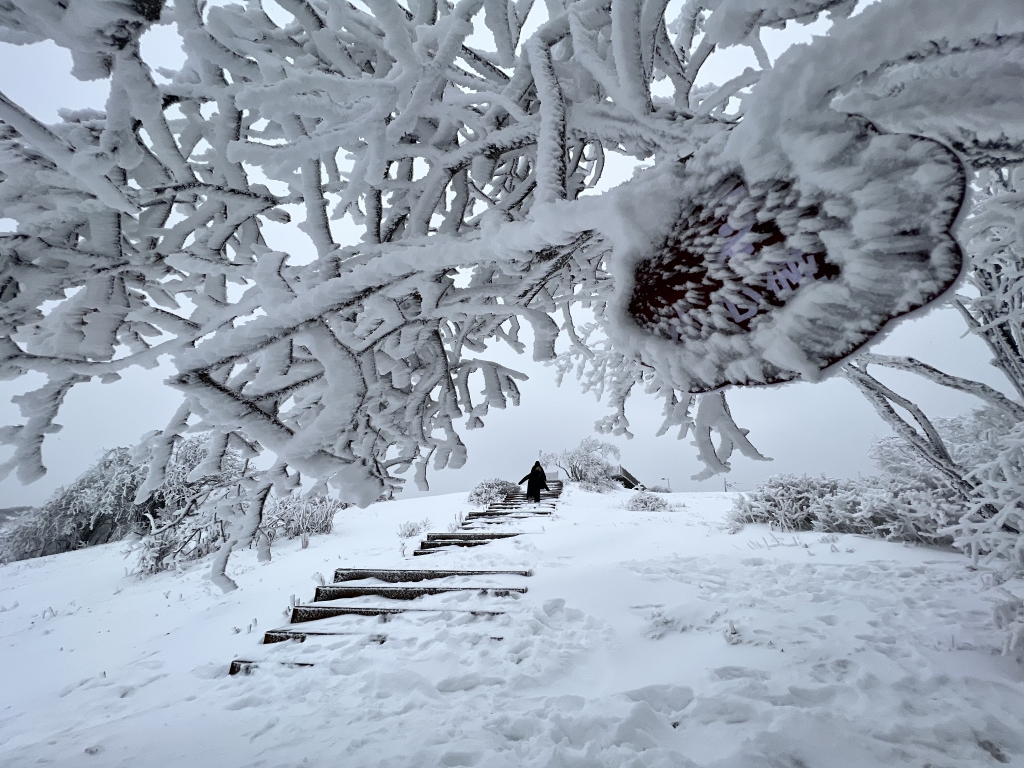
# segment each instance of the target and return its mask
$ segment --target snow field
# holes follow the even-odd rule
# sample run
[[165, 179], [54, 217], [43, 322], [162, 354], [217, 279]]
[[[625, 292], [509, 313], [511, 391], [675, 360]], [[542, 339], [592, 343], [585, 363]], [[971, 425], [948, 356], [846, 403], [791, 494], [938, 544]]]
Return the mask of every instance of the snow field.
[[[1024, 764], [1024, 677], [1018, 665], [999, 654], [1002, 637], [992, 620], [992, 604], [1004, 598], [985, 572], [971, 571], [961, 554], [849, 536], [776, 535], [757, 525], [730, 536], [722, 523], [733, 494], [672, 494], [682, 508], [657, 514], [622, 509], [629, 492], [596, 496], [568, 486], [553, 517], [515, 521], [519, 537], [418, 558], [399, 556], [398, 526], [429, 517], [436, 532], [470, 508], [462, 494], [415, 499], [340, 512], [332, 535], [275, 544], [273, 562], [257, 565], [255, 551], [235, 555], [229, 571], [242, 588], [225, 596], [206, 580], [204, 565], [139, 581], [125, 573], [124, 545], [112, 545], [0, 567], [0, 640], [5, 683], [0, 690], [0, 766], [187, 766], [199, 768], [322, 766], [413, 768], [440, 766], [599, 768], [908, 766], [942, 768]], [[335, 567], [530, 569], [534, 575], [458, 577], [430, 585], [527, 586], [527, 594], [446, 593], [406, 603], [366, 597], [342, 601], [346, 605], [387, 605], [442, 609], [380, 618], [340, 617], [316, 624], [354, 633], [263, 646], [262, 632], [285, 625], [290, 594], [308, 603], [320, 575], [330, 583]], [[253, 675], [228, 677], [228, 664], [234, 657], [263, 661]], [[313, 667], [283, 666], [275, 661], [311, 663]]]

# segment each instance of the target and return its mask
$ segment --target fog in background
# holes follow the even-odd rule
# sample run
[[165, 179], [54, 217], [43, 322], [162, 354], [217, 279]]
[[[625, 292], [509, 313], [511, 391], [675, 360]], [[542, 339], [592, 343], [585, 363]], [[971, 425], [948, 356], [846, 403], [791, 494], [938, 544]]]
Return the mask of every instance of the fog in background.
[[[874, 472], [867, 454], [872, 442], [891, 433], [860, 393], [845, 381], [834, 379], [818, 384], [801, 383], [730, 391], [728, 396], [736, 423], [749, 430], [752, 442], [772, 462], [756, 462], [735, 453], [732, 473], [698, 483], [689, 478], [701, 469], [690, 439], [676, 440], [677, 428], [662, 437], [654, 437], [661, 423], [661, 401], [639, 392], [627, 403], [633, 438], [598, 436], [620, 447], [622, 464], [646, 484], [669, 482], [673, 490], [721, 490], [724, 485], [745, 491], [767, 476], [780, 472], [848, 477]], [[609, 411], [570, 378], [557, 388], [554, 369], [497, 346], [489, 356], [527, 374], [520, 407], [491, 411], [483, 429], [461, 433], [470, 453], [464, 468], [430, 473], [431, 494], [467, 490], [483, 478], [500, 477], [514, 481], [526, 473], [538, 454], [573, 447], [583, 438], [594, 435], [593, 423]], [[0, 482], [0, 508], [41, 503], [59, 486], [69, 483], [109, 448], [134, 445], [144, 433], [165, 427], [182, 396], [162, 383], [174, 371], [165, 358], [158, 369], [126, 371], [118, 383], [102, 385], [95, 381], [73, 387], [61, 412], [62, 431], [47, 438], [43, 453], [48, 475], [32, 485], [23, 486], [12, 476]], [[83, 83], [70, 77], [71, 55], [51, 43], [19, 47], [0, 43], [0, 91], [45, 123], [58, 121], [58, 108], [103, 107], [107, 93], [107, 81]], [[1010, 394], [1005, 381], [989, 364], [988, 348], [975, 336], [965, 336], [965, 325], [954, 310], [942, 308], [900, 324], [873, 352], [912, 355], [951, 374], [978, 379]], [[918, 403], [932, 417], [951, 417], [981, 405], [976, 399], [923, 382], [912, 375], [878, 370], [875, 375]], [[154, 29], [142, 40], [147, 61], [175, 68], [184, 60], [172, 25]], [[731, 49], [713, 54], [698, 81], [724, 82], [754, 60], [748, 49]], [[35, 375], [0, 384], [0, 425], [22, 422], [12, 398], [41, 384], [43, 376]], [[292, 239], [293, 226], [271, 225], [264, 230], [272, 246], [302, 256], [308, 245], [304, 235]], [[829, 26], [824, 22], [766, 37], [765, 44], [771, 56]], [[612, 156], [600, 188], [607, 189], [631, 177], [636, 160]], [[348, 220], [333, 223], [336, 236], [358, 242], [358, 230]], [[0, 231], [13, 229], [12, 221], [0, 219]], [[407, 495], [417, 495], [410, 474]], [[0, 461], [9, 457], [10, 449], [0, 448]]]

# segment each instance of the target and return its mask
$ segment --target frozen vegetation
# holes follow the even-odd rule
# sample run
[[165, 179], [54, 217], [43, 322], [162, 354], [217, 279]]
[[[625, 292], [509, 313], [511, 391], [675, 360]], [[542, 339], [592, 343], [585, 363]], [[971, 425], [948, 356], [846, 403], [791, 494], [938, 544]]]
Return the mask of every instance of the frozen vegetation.
[[[211, 576], [226, 590], [228, 556], [264, 536], [265, 505], [308, 482], [362, 507], [467, 458], [460, 431], [481, 427], [490, 409], [519, 404], [525, 375], [488, 358], [487, 344], [504, 344], [576, 375], [612, 407], [599, 431], [629, 436], [626, 399], [640, 389], [664, 400], [664, 430], [692, 436], [707, 476], [728, 470], [733, 453], [764, 459], [730, 414], [725, 388], [845, 375], [979, 514], [969, 522], [979, 550], [989, 550], [992, 531], [1012, 526], [1019, 495], [1013, 436], [1000, 457], [968, 478], [915, 411], [871, 372], [894, 367], [976, 395], [1019, 426], [1024, 406], [978, 383], [946, 375], [910, 359], [860, 354], [900, 318], [940, 301], [952, 301], [991, 350], [1019, 399], [1024, 393], [1024, 365], [1020, 351], [1020, 163], [1024, 157], [1024, 103], [1020, 88], [1024, 9], [1018, 0], [716, 0], [535, 3], [308, 0], [238, 4], [150, 0], [9, 0], [0, 5], [0, 40], [21, 45], [48, 39], [71, 52], [75, 77], [110, 83], [104, 108], [67, 111], [48, 126], [0, 93], [0, 215], [17, 226], [0, 237], [0, 377], [42, 374], [46, 381], [18, 399], [24, 421], [0, 430], [11, 453], [0, 469], [29, 482], [43, 475], [42, 449], [70, 389], [87, 380], [114, 381], [130, 368], [170, 359], [184, 403], [165, 428], [147, 437], [136, 454], [149, 465], [136, 502], [159, 492], [178, 444], [196, 431], [209, 435], [208, 453], [191, 478], [220, 477], [236, 457], [245, 468], [227, 497], [211, 501], [224, 530]], [[153, 25], [173, 25], [186, 55], [180, 70], [153, 69], [140, 42]], [[696, 85], [709, 58], [730, 47], [747, 49], [757, 63], [723, 83]], [[772, 57], [763, 39], [780, 28], [829, 21], [828, 33]], [[646, 162], [629, 182], [595, 195], [609, 152]], [[340, 219], [361, 229], [358, 242], [341, 239]]]
[[[581, 0], [540, 4], [525, 0], [249, 0], [243, 4], [186, 0], [0, 0], [0, 41], [21, 45], [50, 40], [72, 53], [75, 77], [110, 84], [103, 109], [65, 110], [48, 126], [0, 92], [0, 217], [15, 225], [0, 235], [0, 379], [40, 382], [16, 400], [23, 421], [0, 428], [1, 472], [30, 482], [44, 475], [43, 448], [73, 387], [170, 360], [182, 404], [169, 423], [132, 449], [118, 449], [40, 508], [6, 520], [0, 558], [0, 627], [5, 673], [0, 693], [0, 765], [460, 767], [798, 768], [835, 765], [963, 768], [1024, 762], [1024, 102], [1024, 5], [1018, 0]], [[574, 481], [553, 517], [513, 522], [521, 536], [431, 555], [431, 566], [530, 571], [527, 593], [467, 591], [419, 597], [423, 611], [390, 617], [347, 616], [347, 634], [262, 646], [257, 639], [338, 566], [408, 566], [408, 542], [501, 497], [509, 486], [491, 480], [464, 495], [375, 504], [467, 460], [462, 434], [528, 394], [525, 375], [490, 358], [496, 343], [550, 364], [608, 402], [598, 432], [631, 437], [626, 400], [641, 390], [664, 402], [664, 432], [691, 439], [707, 478], [762, 455], [729, 410], [728, 389], [842, 376], [862, 393], [895, 435], [875, 448], [881, 474], [858, 481], [776, 477], [750, 495], [625, 493], [610, 481], [617, 449], [595, 438], [546, 459]], [[901, 319], [947, 303], [991, 352], [1003, 389], [869, 349]], [[892, 371], [975, 397], [979, 410], [954, 420], [935, 420], [889, 384]], [[140, 41], [153, 25], [174, 25], [186, 58], [177, 71], [151, 67]], [[710, 56], [746, 48], [756, 63], [722, 84], [699, 84]], [[821, 21], [824, 35], [770, 56], [765, 40], [777, 30]], [[608, 153], [637, 160], [633, 179], [599, 193]], [[252, 676], [228, 677], [228, 661], [244, 656], [261, 663]]]

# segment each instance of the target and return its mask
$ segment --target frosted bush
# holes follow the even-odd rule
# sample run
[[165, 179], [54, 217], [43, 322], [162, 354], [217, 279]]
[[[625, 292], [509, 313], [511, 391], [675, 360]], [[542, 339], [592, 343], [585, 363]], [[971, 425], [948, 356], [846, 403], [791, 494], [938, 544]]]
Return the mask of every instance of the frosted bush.
[[594, 478], [596, 479], [584, 480], [579, 482], [579, 488], [582, 490], [595, 493], [608, 493], [623, 489], [621, 485], [607, 477]]
[[619, 458], [620, 452], [616, 446], [589, 437], [583, 439], [576, 448], [554, 453], [544, 454], [541, 462], [559, 467], [564, 472], [570, 482], [598, 482], [608, 479], [615, 472], [615, 467], [608, 459]]
[[767, 479], [753, 492], [744, 494], [736, 500], [729, 516], [735, 530], [747, 523], [762, 523], [784, 532], [799, 530], [869, 535], [895, 540], [923, 542], [948, 545], [952, 538], [944, 531], [962, 509], [951, 495], [944, 497], [940, 491], [902, 486], [895, 478], [873, 477], [850, 480], [787, 475], [777, 475]]
[[[147, 468], [134, 460], [131, 452], [125, 448], [112, 449], [70, 485], [60, 489], [41, 507], [29, 510], [10, 521], [0, 542], [0, 563], [63, 552], [81, 547], [121, 540], [131, 533], [145, 534], [168, 526], [177, 528], [201, 500], [222, 483], [230, 483], [240, 470], [240, 464], [234, 456], [228, 461], [223, 476], [189, 479], [190, 474], [201, 464], [207, 455], [207, 438], [197, 437], [180, 441], [169, 458], [163, 481], [143, 504], [135, 504], [137, 491], [147, 478]], [[176, 550], [180, 545], [193, 546], [205, 539], [190, 528], [183, 539], [176, 534], [168, 534], [157, 550]]]
[[133, 503], [136, 491], [146, 477], [146, 468], [132, 463], [129, 450], [117, 448], [105, 453], [100, 460], [67, 487], [59, 489], [42, 507], [28, 510], [10, 520], [0, 541], [0, 562], [9, 562], [63, 552], [85, 546], [104, 543], [122, 538], [144, 522], [144, 513], [153, 511], [153, 504], [137, 505]]
[[136, 573], [151, 574], [176, 568], [183, 564], [202, 558], [221, 547], [227, 540], [226, 521], [233, 513], [237, 503], [232, 503], [232, 491], [243, 478], [245, 466], [236, 451], [214, 451], [215, 466], [211, 466], [210, 440], [206, 436], [180, 440], [173, 447], [170, 458], [162, 471], [162, 483], [157, 486], [150, 497], [161, 504], [157, 514], [146, 516], [146, 526], [140, 526], [142, 537], [134, 547], [137, 555]]
[[[138, 558], [136, 569], [139, 573], [148, 574], [173, 569], [202, 558], [217, 550], [226, 540], [225, 521], [223, 513], [225, 498], [214, 498], [182, 517], [179, 522], [144, 537], [138, 544]], [[265, 505], [262, 522], [255, 540], [264, 558], [268, 557], [266, 548], [277, 538], [293, 538], [330, 533], [333, 528], [334, 514], [350, 505], [323, 496], [309, 497], [292, 495], [282, 498], [270, 498]]]
[[647, 487], [646, 490], [651, 493], [671, 493], [671, 489], [669, 487], [662, 485], [652, 485], [654, 486]]
[[976, 562], [1000, 562], [1005, 566], [1006, 576], [1024, 576], [1024, 423], [1018, 423], [1006, 434], [996, 436], [992, 441], [994, 455], [979, 464], [970, 477], [978, 483], [974, 503], [949, 529], [958, 545]]
[[177, 526], [164, 528], [155, 533], [143, 537], [135, 547], [136, 555], [135, 572], [141, 575], [150, 575], [168, 570], [174, 570], [190, 562], [198, 560], [217, 550], [226, 539], [223, 521], [216, 516], [200, 516], [190, 517]]
[[[1024, 573], [1024, 423], [1014, 423], [1002, 410], [986, 409], [952, 419], [935, 419], [934, 429], [949, 463], [930, 461], [924, 452], [913, 450], [904, 437], [891, 437], [876, 442], [870, 453], [883, 474], [854, 480], [800, 477], [776, 475], [736, 501], [730, 517], [736, 527], [748, 522], [765, 523], [783, 531], [808, 530], [861, 533], [895, 540], [914, 541], [956, 546], [978, 563], [1001, 565], [1007, 578]], [[955, 468], [958, 474], [951, 480], [947, 467]]]
[[998, 628], [1004, 630], [1005, 634], [1003, 654], [1014, 658], [1024, 665], [1024, 600], [1013, 595], [1007, 593], [1006, 598], [995, 605], [994, 610], [994, 619]]
[[764, 523], [780, 531], [814, 530], [874, 534], [874, 526], [859, 517], [859, 489], [850, 481], [789, 475], [775, 475], [764, 481], [754, 492], [745, 494], [736, 499], [729, 518], [737, 528], [747, 523]]
[[262, 528], [272, 540], [279, 537], [294, 538], [304, 535], [326, 534], [332, 532], [334, 514], [352, 505], [324, 496], [305, 497], [297, 495], [290, 495], [283, 498], [269, 500], [264, 509]]
[[662, 498], [652, 493], [645, 491], [641, 491], [636, 493], [627, 500], [625, 504], [626, 509], [633, 511], [648, 511], [652, 512], [663, 511], [668, 511], [672, 506]]
[[428, 517], [418, 522], [412, 521], [407, 521], [399, 525], [398, 534], [399, 539], [403, 540], [415, 537], [424, 533], [430, 528], [432, 524]]
[[938, 532], [978, 563], [1002, 565], [1007, 577], [1024, 573], [1024, 512], [1024, 423], [1016, 421], [1003, 409], [987, 408], [951, 419], [935, 419], [935, 427], [951, 460], [961, 473], [968, 488], [967, 493], [958, 493], [941, 471], [920, 452], [912, 451], [902, 438], [889, 438], [874, 444], [871, 454], [884, 474], [873, 482], [894, 489], [895, 501], [890, 504], [928, 509], [935, 520]]
[[519, 489], [516, 484], [502, 479], [495, 478], [480, 482], [470, 491], [467, 501], [471, 504], [484, 507], [492, 503], [504, 501], [507, 495]]

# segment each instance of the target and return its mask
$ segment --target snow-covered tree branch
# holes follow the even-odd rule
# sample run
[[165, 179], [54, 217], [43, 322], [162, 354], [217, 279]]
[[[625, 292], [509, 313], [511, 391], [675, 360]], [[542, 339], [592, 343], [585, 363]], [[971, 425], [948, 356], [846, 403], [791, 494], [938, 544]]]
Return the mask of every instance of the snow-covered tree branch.
[[[60, 124], [45, 125], [0, 93], [0, 216], [16, 220], [17, 231], [0, 237], [0, 376], [42, 372], [48, 383], [19, 400], [25, 422], [0, 432], [15, 454], [1, 470], [30, 481], [44, 473], [40, 448], [72, 386], [171, 358], [186, 405], [148, 445], [152, 488], [175, 443], [185, 431], [210, 431], [209, 474], [233, 451], [244, 459], [271, 452], [276, 462], [240, 484], [234, 546], [250, 539], [271, 484], [286, 492], [303, 472], [363, 506], [401, 485], [408, 471], [424, 486], [428, 468], [460, 467], [466, 455], [458, 427], [478, 428], [490, 409], [518, 403], [523, 375], [485, 357], [488, 343], [503, 342], [522, 352], [522, 323], [532, 329], [534, 360], [555, 360], [560, 336], [616, 410], [605, 430], [626, 433], [625, 398], [636, 387], [666, 399], [666, 427], [700, 425], [703, 457], [718, 472], [734, 445], [757, 457], [720, 398], [723, 387], [826, 376], [892, 319], [935, 300], [960, 276], [960, 249], [951, 234], [967, 189], [964, 162], [981, 167], [1024, 155], [1013, 118], [963, 116], [947, 100], [908, 127], [887, 83], [904, 82], [915, 105], [948, 68], [967, 60], [982, 88], [989, 69], [1020, 55], [1024, 11], [1012, 0], [959, 3], [887, 0], [848, 20], [856, 0], [688, 0], [669, 14], [665, 0], [580, 0], [574, 3], [486, 0], [292, 0], [202, 5], [195, 0], [105, 0], [99, 3], [11, 0], [0, 6], [0, 40], [21, 44], [49, 39], [71, 51], [78, 78], [110, 80], [106, 109], [64, 112]], [[179, 71], [154, 71], [141, 55], [140, 38], [154, 24], [176, 23], [188, 59]], [[760, 31], [814, 21], [825, 13], [837, 20], [830, 35], [769, 62]], [[694, 86], [711, 53], [738, 44], [752, 49], [759, 64], [718, 87]], [[653, 167], [611, 193], [593, 195], [609, 151], [653, 161]], [[293, 220], [304, 245], [273, 243], [267, 224]], [[338, 223], [347, 218], [362, 228], [360, 242], [344, 241]], [[574, 325], [572, 309], [589, 309], [599, 330]], [[1019, 89], [1005, 99], [1010, 111], [1021, 106]], [[728, 437], [716, 454], [709, 431]], [[690, 418], [694, 397], [712, 398]]]

